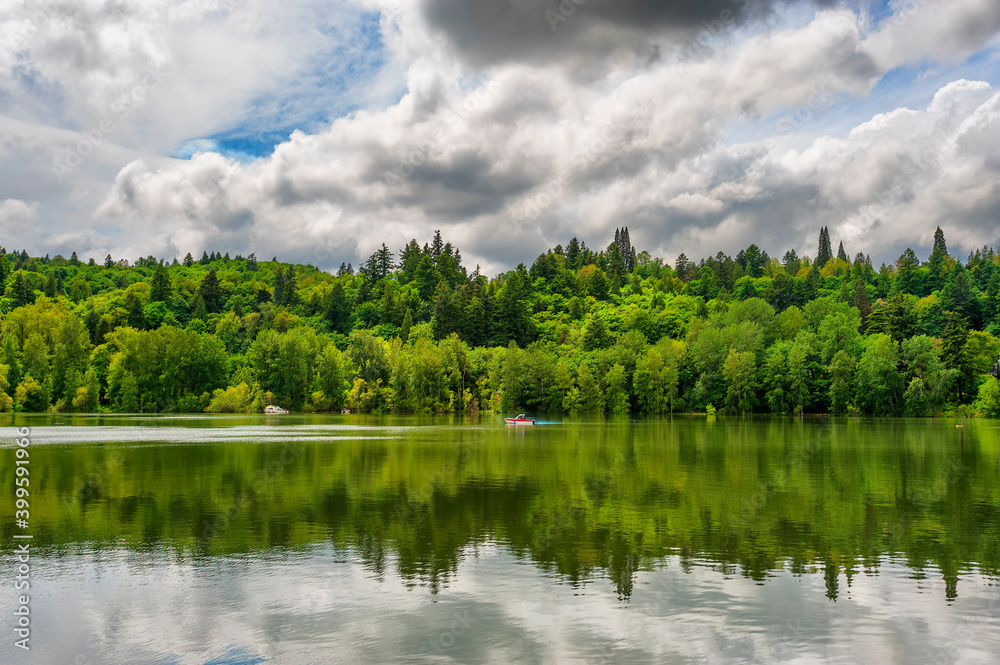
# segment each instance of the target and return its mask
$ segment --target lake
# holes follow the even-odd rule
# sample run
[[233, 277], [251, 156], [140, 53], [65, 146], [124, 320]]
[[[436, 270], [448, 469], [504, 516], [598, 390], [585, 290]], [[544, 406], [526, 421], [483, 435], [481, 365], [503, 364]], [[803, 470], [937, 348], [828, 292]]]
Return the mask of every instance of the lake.
[[[1000, 663], [1000, 429], [995, 421], [894, 420], [692, 419], [559, 423], [507, 429], [496, 416], [469, 421], [442, 418], [339, 416], [5, 416], [0, 507], [4, 567], [0, 592], [6, 624], [0, 662], [52, 664], [455, 663]], [[14, 648], [15, 574], [15, 534], [31, 534], [30, 653]], [[30, 527], [24, 531], [14, 522], [15, 427], [30, 426]]]

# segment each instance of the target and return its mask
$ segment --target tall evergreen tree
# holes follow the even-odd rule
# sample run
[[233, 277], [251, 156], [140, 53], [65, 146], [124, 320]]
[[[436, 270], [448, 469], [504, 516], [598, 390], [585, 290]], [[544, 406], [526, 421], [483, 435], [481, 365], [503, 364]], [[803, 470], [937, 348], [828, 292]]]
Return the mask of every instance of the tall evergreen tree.
[[571, 270], [578, 270], [582, 267], [581, 262], [581, 253], [580, 244], [577, 238], [573, 237], [570, 241], [567, 246], [566, 252], [567, 268]]
[[832, 247], [828, 229], [827, 227], [822, 227], [820, 232], [817, 256], [814, 266], [818, 269], [821, 270], [833, 256], [832, 251]]
[[431, 258], [435, 260], [444, 252], [444, 244], [442, 239], [440, 230], [435, 230], [433, 240], [430, 249]]
[[917, 271], [919, 268], [919, 261], [911, 248], [907, 248], [897, 261], [897, 268], [896, 285], [897, 289], [905, 293], [914, 293], [917, 286]]
[[198, 294], [202, 297], [207, 311], [210, 313], [221, 311], [223, 292], [215, 270], [213, 268], [203, 279], [198, 289]]
[[944, 284], [944, 274], [947, 263], [948, 253], [945, 238], [942, 230], [937, 226], [934, 237], [933, 249], [928, 261], [928, 280], [927, 287], [929, 291], [933, 291], [941, 289]]
[[850, 260], [844, 248], [842, 240], [839, 245], [838, 252], [838, 258], [846, 263], [850, 264]]
[[693, 269], [691, 261], [688, 258], [685, 253], [682, 252], [678, 257], [675, 263], [675, 272], [678, 278], [686, 282], [691, 280], [693, 276]]
[[782, 263], [786, 273], [791, 277], [796, 277], [801, 267], [801, 263], [795, 250], [791, 249], [786, 252], [783, 257]]
[[164, 302], [169, 299], [171, 291], [171, 283], [167, 269], [162, 265], [157, 267], [151, 284], [150, 297], [150, 302]]
[[26, 280], [22, 271], [18, 271], [15, 275], [12, 290], [13, 299], [15, 308], [24, 306], [35, 302], [35, 293]]
[[399, 253], [400, 282], [405, 284], [411, 282], [415, 278], [417, 266], [419, 265], [422, 255], [420, 247], [415, 238], [411, 239]]

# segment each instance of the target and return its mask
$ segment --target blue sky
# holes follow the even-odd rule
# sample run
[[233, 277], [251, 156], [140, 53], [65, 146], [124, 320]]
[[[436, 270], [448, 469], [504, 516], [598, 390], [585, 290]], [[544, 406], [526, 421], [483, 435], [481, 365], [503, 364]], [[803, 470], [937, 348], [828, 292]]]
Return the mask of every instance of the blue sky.
[[184, 142], [172, 156], [185, 159], [200, 151], [214, 151], [240, 161], [248, 161], [271, 154], [275, 146], [287, 140], [294, 130], [314, 133], [333, 120], [371, 104], [395, 103], [405, 93], [401, 83], [393, 98], [370, 99], [364, 93], [366, 83], [372, 80], [387, 63], [379, 24], [380, 14], [376, 12], [361, 12], [354, 23], [345, 31], [343, 27], [330, 24], [338, 17], [317, 16], [316, 30], [326, 37], [323, 48], [310, 55], [298, 71], [290, 71], [270, 89], [264, 90], [250, 100], [231, 125], [207, 136], [193, 138]]
[[[864, 2], [756, 0], [751, 7], [774, 10], [743, 15], [702, 54], [683, 53], [682, 46], [742, 1], [583, 3], [553, 29], [540, 4], [511, 1], [420, 0], [226, 0], [222, 10], [200, 0], [120, 0], [114, 13], [89, 5], [54, 5], [41, 21], [16, 3], [0, 24], [0, 231], [33, 252], [130, 257], [223, 251], [272, 255], [326, 267], [362, 260], [383, 241], [397, 249], [413, 238], [426, 242], [437, 228], [487, 273], [504, 270], [576, 235], [593, 247], [604, 247], [620, 226], [628, 226], [634, 242], [666, 260], [737, 251], [754, 242], [772, 254], [813, 249], [819, 226], [877, 261], [892, 261], [904, 245], [924, 253], [938, 224], [945, 226], [950, 248], [959, 253], [1000, 240], [1000, 175], [994, 148], [1000, 141], [1000, 6], [995, 0], [923, 0]], [[952, 132], [915, 177], [899, 171], [929, 146], [942, 119]], [[852, 129], [903, 107], [914, 113], [896, 113], [855, 136]], [[927, 111], [937, 93], [950, 101], [946, 111]]]

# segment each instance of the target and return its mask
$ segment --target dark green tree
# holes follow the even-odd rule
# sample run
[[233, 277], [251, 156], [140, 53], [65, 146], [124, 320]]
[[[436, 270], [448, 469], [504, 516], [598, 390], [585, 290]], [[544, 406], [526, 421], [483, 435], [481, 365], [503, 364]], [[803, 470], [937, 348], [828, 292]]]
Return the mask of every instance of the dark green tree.
[[820, 231], [817, 255], [816, 259], [813, 264], [814, 266], [821, 270], [833, 256], [832, 251], [832, 247], [828, 229], [827, 227], [823, 227]]
[[846, 263], [850, 264], [850, 260], [844, 248], [843, 242], [840, 242], [839, 245], [837, 257]]
[[150, 294], [150, 302], [164, 302], [168, 301], [171, 295], [171, 281], [166, 267], [161, 265], [157, 267], [151, 283]]
[[27, 282], [22, 271], [18, 271], [15, 275], [12, 287], [12, 294], [15, 308], [34, 303], [35, 299], [35, 291]]
[[211, 269], [203, 279], [198, 288], [198, 295], [203, 299], [206, 310], [210, 313], [221, 311], [223, 294], [222, 288], [217, 276], [215, 269]]
[[945, 238], [942, 230], [937, 226], [934, 236], [932, 252], [928, 261], [928, 290], [931, 291], [939, 290], [944, 284], [944, 275], [947, 265], [948, 253]]
[[918, 289], [918, 277], [919, 261], [911, 248], [907, 248], [897, 261], [897, 265], [896, 288], [903, 293], [917, 293]]

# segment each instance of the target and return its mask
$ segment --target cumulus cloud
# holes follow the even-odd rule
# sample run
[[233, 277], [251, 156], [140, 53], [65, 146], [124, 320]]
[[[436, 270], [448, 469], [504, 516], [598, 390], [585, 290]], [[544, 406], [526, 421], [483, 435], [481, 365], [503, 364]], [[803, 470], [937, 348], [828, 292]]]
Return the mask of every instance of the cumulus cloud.
[[[85, 230], [66, 225], [49, 234], [53, 242], [83, 241], [117, 255], [176, 254], [212, 249], [302, 260], [327, 268], [366, 256], [384, 241], [393, 249], [440, 228], [467, 259], [489, 271], [503, 270], [575, 235], [596, 247], [606, 245], [616, 227], [627, 225], [636, 244], [667, 258], [737, 251], [754, 241], [772, 252], [813, 249], [817, 227], [828, 225], [855, 250], [892, 253], [900, 242], [926, 245], [936, 223], [947, 227], [951, 246], [978, 246], [995, 240], [997, 159], [985, 146], [998, 145], [997, 96], [989, 81], [955, 80], [925, 103], [850, 116], [851, 101], [864, 100], [893, 68], [954, 63], [995, 43], [1000, 24], [996, 3], [980, 0], [892, 2], [892, 16], [876, 24], [847, 3], [590, 1], [566, 0], [575, 9], [553, 26], [545, 11], [559, 11], [560, 3], [361, 0], [345, 16], [377, 10], [385, 65], [378, 89], [388, 89], [385, 71], [399, 73], [402, 96], [338, 116], [322, 127], [296, 131], [268, 157], [242, 162], [213, 152], [216, 143], [198, 138], [222, 127], [228, 110], [240, 114], [253, 90], [273, 83], [277, 71], [303, 61], [288, 39], [303, 27], [286, 22], [265, 30], [268, 6], [245, 0], [245, 12], [193, 0], [148, 14], [150, 44], [120, 43], [114, 28], [126, 18], [95, 19], [103, 3], [84, 4], [95, 27], [74, 37], [76, 64], [46, 64], [69, 55], [69, 43], [41, 58], [35, 68], [61, 92], [58, 107], [75, 118], [98, 119], [103, 109], [68, 81], [75, 73], [121, 85], [104, 54], [114, 49], [129, 63], [161, 66], [170, 75], [155, 94], [163, 96], [122, 133], [114, 159], [91, 159], [61, 186], [65, 208], [89, 206]], [[222, 25], [227, 39], [247, 41], [220, 63], [209, 61], [208, 45]], [[278, 55], [257, 75], [234, 63], [249, 49]], [[156, 20], [196, 33], [191, 49], [182, 48], [171, 29], [157, 31]], [[195, 153], [190, 160], [167, 159], [162, 145], [183, 142]], [[330, 36], [306, 31], [301, 46], [307, 49]], [[837, 127], [821, 119], [835, 108], [842, 115]], [[687, 48], [704, 30], [711, 33], [693, 53]], [[234, 81], [219, 86], [220, 72], [230, 71]], [[44, 200], [34, 191], [16, 195], [24, 200]], [[127, 3], [129, 17], [141, 10]], [[109, 175], [106, 165], [122, 160]]]
[[38, 215], [38, 202], [27, 202], [15, 199], [0, 200], [0, 234], [3, 238], [2, 242], [10, 250], [15, 249], [14, 244], [24, 240], [28, 236], [34, 235], [32, 231]]

